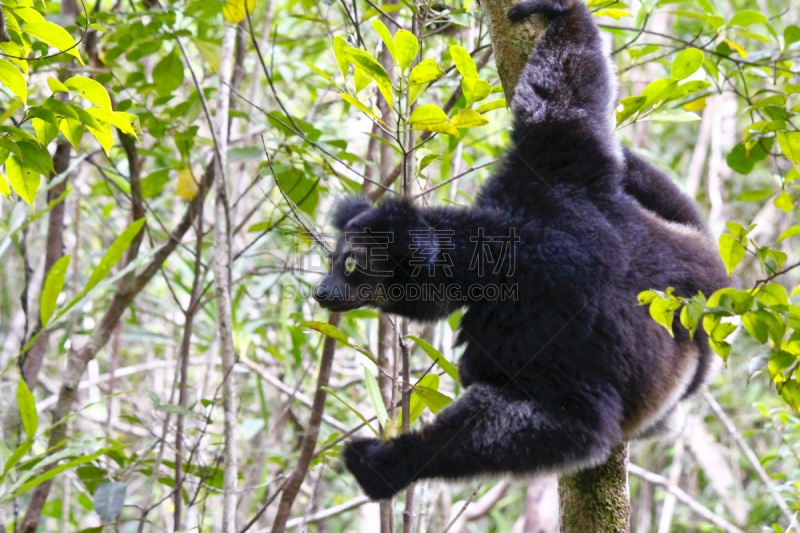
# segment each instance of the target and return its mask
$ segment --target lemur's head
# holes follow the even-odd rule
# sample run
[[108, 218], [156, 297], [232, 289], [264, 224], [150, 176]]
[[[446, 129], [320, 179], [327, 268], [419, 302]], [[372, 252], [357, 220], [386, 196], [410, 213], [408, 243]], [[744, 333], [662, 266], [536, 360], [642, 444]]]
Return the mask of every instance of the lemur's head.
[[388, 200], [375, 207], [366, 198], [344, 197], [334, 204], [331, 220], [339, 234], [334, 251], [330, 255], [327, 275], [314, 290], [314, 298], [325, 308], [333, 311], [342, 312], [368, 305], [379, 307], [389, 312], [394, 307], [389, 288], [397, 288], [398, 293], [410, 283], [416, 283], [412, 258], [416, 255], [413, 246], [419, 247], [419, 239], [411, 232], [428, 229], [424, 221], [410, 203], [404, 201]]

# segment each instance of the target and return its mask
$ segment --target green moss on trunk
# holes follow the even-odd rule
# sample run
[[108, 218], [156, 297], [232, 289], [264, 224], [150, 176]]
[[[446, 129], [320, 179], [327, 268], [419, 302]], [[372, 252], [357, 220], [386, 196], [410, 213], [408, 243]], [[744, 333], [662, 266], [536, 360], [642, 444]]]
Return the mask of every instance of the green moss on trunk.
[[559, 491], [561, 526], [561, 533], [628, 533], [630, 529], [630, 508], [627, 475], [628, 452], [627, 445], [621, 445], [614, 449], [607, 462], [599, 466], [563, 476], [559, 480]]

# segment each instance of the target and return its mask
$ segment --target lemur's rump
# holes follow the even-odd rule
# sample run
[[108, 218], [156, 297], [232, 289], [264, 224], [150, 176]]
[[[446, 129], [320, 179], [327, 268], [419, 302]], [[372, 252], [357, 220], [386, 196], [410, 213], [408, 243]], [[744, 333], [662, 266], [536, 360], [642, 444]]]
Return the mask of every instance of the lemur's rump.
[[[597, 27], [584, 6], [575, 0], [531, 0], [515, 6], [508, 15], [515, 21], [536, 14], [548, 19], [547, 31], [535, 47], [517, 86], [511, 107], [514, 117], [513, 144], [498, 172], [487, 181], [472, 208], [420, 207], [392, 199], [374, 207], [357, 198], [339, 201], [332, 220], [341, 233], [329, 273], [314, 293], [324, 307], [342, 311], [366, 305], [420, 320], [436, 320], [465, 305], [458, 340], [465, 347], [459, 363], [459, 378], [466, 390], [429, 425], [386, 442], [370, 438], [355, 438], [345, 449], [345, 463], [368, 495], [375, 499], [390, 497], [416, 479], [434, 477], [453, 478], [494, 473], [524, 473], [575, 469], [603, 462], [616, 443], [669, 430], [682, 402], [706, 383], [713, 361], [705, 333], [698, 330], [694, 340], [680, 327], [673, 338], [637, 304], [637, 294], [644, 289], [673, 287], [678, 295], [710, 294], [729, 282], [695, 206], [656, 169], [622, 146], [614, 131], [613, 108], [616, 98], [616, 79]], [[509, 241], [515, 246], [512, 266], [476, 268], [476, 241], [493, 258], [505, 257]], [[457, 288], [434, 298], [392, 298], [387, 288], [396, 285], [407, 296], [427, 285]], [[507, 294], [482, 292], [479, 297], [461, 298], [475, 286], [509, 288]], [[445, 244], [433, 235], [439, 231], [450, 236]], [[360, 245], [353, 245], [352, 235], [361, 235]], [[435, 262], [447, 255], [447, 265]]]

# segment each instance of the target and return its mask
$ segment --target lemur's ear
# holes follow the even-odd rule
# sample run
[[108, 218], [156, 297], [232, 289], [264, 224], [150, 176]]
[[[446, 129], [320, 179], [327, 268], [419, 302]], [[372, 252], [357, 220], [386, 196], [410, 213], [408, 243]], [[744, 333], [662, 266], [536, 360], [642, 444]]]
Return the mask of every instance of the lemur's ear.
[[336, 201], [331, 211], [331, 221], [334, 227], [338, 230], [342, 231], [349, 221], [372, 207], [371, 201], [366, 198], [353, 196], [345, 196]]

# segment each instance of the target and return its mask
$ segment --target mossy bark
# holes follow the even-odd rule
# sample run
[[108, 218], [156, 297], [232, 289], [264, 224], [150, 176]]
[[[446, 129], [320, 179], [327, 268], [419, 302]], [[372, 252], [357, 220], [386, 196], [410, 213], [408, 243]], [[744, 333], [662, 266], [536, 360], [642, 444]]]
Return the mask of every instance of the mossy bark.
[[627, 475], [628, 453], [627, 445], [620, 445], [614, 449], [610, 458], [602, 465], [560, 477], [558, 487], [560, 506], [560, 533], [628, 533], [630, 529], [630, 507]]
[[[627, 444], [615, 448], [607, 463], [563, 477], [559, 481], [561, 533], [629, 533], [630, 508], [627, 478], [627, 465], [628, 457]], [[509, 105], [513, 98], [514, 89], [536, 41], [540, 37], [545, 26], [541, 19], [532, 16], [528, 21], [512, 24], [507, 17], [507, 11], [518, 1], [506, 0], [482, 0], [481, 5], [491, 41], [497, 68]]]
[[505, 91], [507, 102], [511, 103], [515, 86], [531, 52], [532, 48], [544, 29], [543, 21], [537, 17], [532, 17], [525, 21], [511, 24], [507, 16], [508, 10], [519, 1], [517, 0], [481, 0], [483, 11], [484, 21], [487, 25], [499, 76]]

